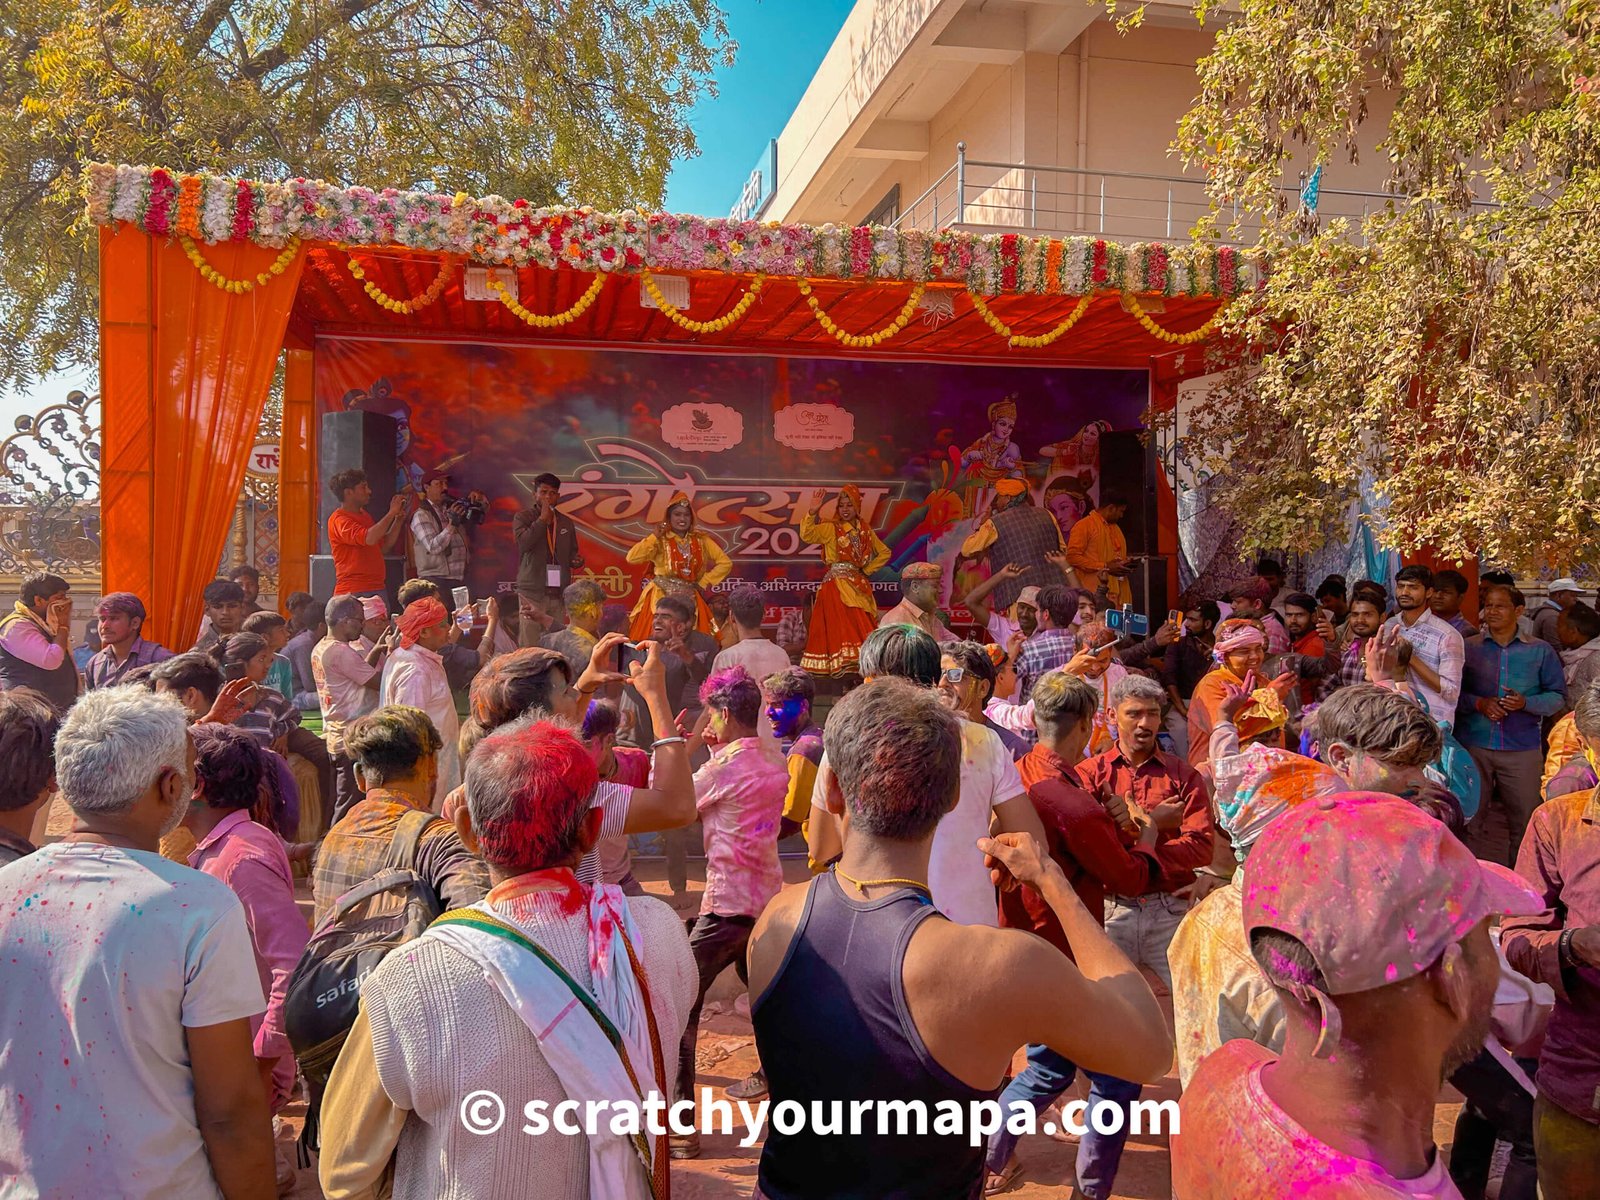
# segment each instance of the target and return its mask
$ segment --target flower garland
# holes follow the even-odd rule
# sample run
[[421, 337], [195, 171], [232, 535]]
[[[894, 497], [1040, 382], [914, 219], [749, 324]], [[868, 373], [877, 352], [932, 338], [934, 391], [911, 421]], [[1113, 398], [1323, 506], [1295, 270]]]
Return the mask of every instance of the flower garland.
[[980, 295], [969, 291], [969, 299], [980, 316], [996, 334], [1006, 339], [1012, 348], [1040, 348], [1051, 345], [1073, 328], [1089, 309], [1093, 299], [1093, 293], [1084, 294], [1072, 311], [1064, 320], [1048, 332], [1041, 335], [1018, 335], [994, 313]]
[[352, 254], [348, 259], [347, 265], [352, 277], [361, 283], [366, 294], [381, 307], [391, 312], [404, 315], [410, 315], [435, 303], [441, 296], [447, 283], [454, 273], [455, 263], [450, 259], [443, 260], [434, 279], [423, 293], [410, 300], [398, 300], [391, 296], [376, 284], [366, 279], [364, 270]]
[[916, 283], [896, 318], [883, 328], [866, 335], [853, 335], [839, 328], [822, 310], [819, 302], [813, 294], [809, 281], [803, 278], [796, 283], [800, 294], [805, 298], [813, 316], [821, 326], [842, 344], [851, 348], [872, 348], [895, 336], [911, 322], [926, 286], [920, 282]]
[[243, 240], [280, 249], [294, 239], [352, 247], [402, 247], [493, 265], [563, 267], [596, 273], [718, 270], [754, 277], [858, 279], [911, 283], [960, 283], [980, 294], [1058, 294], [1077, 297], [1100, 289], [1230, 299], [1257, 289], [1263, 276], [1259, 260], [1232, 247], [1199, 244], [1119, 243], [1088, 237], [1049, 238], [1020, 233], [987, 234], [954, 229], [926, 231], [878, 226], [797, 225], [630, 211], [606, 213], [587, 208], [541, 208], [496, 196], [444, 195], [412, 190], [345, 187], [304, 179], [264, 182], [202, 173], [186, 174], [150, 167], [89, 163], [81, 177], [88, 216], [94, 225], [132, 224], [157, 237], [183, 235], [209, 244]]
[[1214, 331], [1229, 306], [1220, 306], [1205, 323], [1196, 329], [1182, 334], [1175, 334], [1158, 325], [1141, 306], [1135, 294], [1130, 291], [1123, 291], [1122, 300], [1127, 309], [1151, 336], [1169, 344], [1188, 345], [1202, 341]]
[[723, 316], [707, 321], [696, 320], [684, 316], [681, 311], [667, 300], [657, 284], [651, 272], [646, 268], [641, 271], [641, 285], [658, 309], [671, 321], [687, 331], [699, 334], [721, 332], [744, 318], [754, 304], [765, 281], [765, 275], [758, 274], [751, 281], [741, 299]]
[[294, 260], [300, 249], [300, 239], [293, 239], [284, 247], [271, 265], [252, 279], [233, 280], [221, 274], [204, 257], [192, 239], [186, 235], [181, 235], [179, 239], [189, 260], [204, 279], [220, 289], [233, 294], [247, 293], [257, 287], [264, 287], [285, 272]]
[[503, 305], [528, 325], [539, 328], [557, 328], [575, 321], [592, 305], [606, 282], [607, 276], [598, 272], [589, 287], [570, 308], [560, 313], [549, 315], [535, 313], [523, 306], [504, 284], [492, 276], [488, 280], [487, 287], [497, 295]]

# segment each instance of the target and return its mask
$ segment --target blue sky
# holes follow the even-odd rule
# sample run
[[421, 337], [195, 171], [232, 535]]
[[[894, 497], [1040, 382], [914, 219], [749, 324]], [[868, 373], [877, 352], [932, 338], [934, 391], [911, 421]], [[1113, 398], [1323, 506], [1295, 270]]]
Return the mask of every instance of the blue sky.
[[702, 99], [691, 112], [690, 121], [701, 147], [701, 156], [676, 163], [667, 184], [666, 207], [669, 211], [725, 217], [769, 141], [779, 135], [851, 8], [855, 0], [721, 0], [731, 36], [740, 45], [734, 65], [717, 72], [718, 97]]

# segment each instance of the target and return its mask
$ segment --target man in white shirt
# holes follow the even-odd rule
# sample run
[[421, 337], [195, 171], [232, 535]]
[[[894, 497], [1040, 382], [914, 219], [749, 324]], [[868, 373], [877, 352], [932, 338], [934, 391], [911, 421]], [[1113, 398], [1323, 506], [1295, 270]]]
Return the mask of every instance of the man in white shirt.
[[[765, 600], [757, 588], [746, 586], [738, 589], [730, 596], [730, 611], [739, 639], [734, 645], [720, 651], [713, 660], [712, 674], [734, 667], [742, 667], [753, 680], [761, 681], [790, 667], [789, 655], [774, 642], [762, 636], [762, 624], [765, 613]], [[763, 706], [759, 712], [758, 735], [766, 744], [775, 742], [772, 726]]]
[[[961, 720], [962, 751], [959, 795], [955, 808], [940, 819], [934, 837], [928, 874], [933, 902], [945, 916], [956, 923], [998, 926], [997, 897], [981, 852], [976, 851], [976, 840], [998, 832], [1028, 833], [1046, 845], [1044, 827], [1022, 783], [1012, 756], [996, 733], [979, 723]], [[941, 677], [940, 645], [920, 629], [895, 626], [876, 630], [863, 645], [859, 663], [864, 677], [897, 676], [924, 687], [935, 688]], [[842, 832], [836, 815], [813, 804], [807, 829], [808, 851], [812, 863], [825, 864], [838, 856], [843, 847]], [[825, 753], [817, 773], [817, 794], [825, 794], [829, 772]]]
[[1454, 726], [1464, 664], [1464, 641], [1454, 627], [1431, 611], [1428, 602], [1428, 592], [1432, 585], [1433, 571], [1420, 563], [1401, 568], [1396, 577], [1395, 596], [1400, 613], [1386, 624], [1398, 627], [1401, 636], [1411, 645], [1413, 651], [1408, 670], [1409, 678], [1423, 698], [1432, 716], [1442, 725]]
[[312, 649], [311, 668], [323, 717], [324, 738], [335, 776], [335, 793], [331, 821], [336, 823], [362, 795], [355, 781], [353, 761], [345, 751], [344, 732], [350, 723], [378, 708], [380, 672], [392, 644], [391, 634], [385, 633], [364, 651], [360, 649], [365, 621], [364, 601], [358, 597], [344, 595], [332, 597], [326, 608], [328, 634]]
[[160, 856], [159, 840], [180, 823], [191, 802], [193, 759], [185, 710], [176, 699], [131, 686], [96, 690], [79, 701], [62, 725], [56, 744], [56, 778], [75, 821], [67, 837], [0, 869], [0, 889], [13, 900], [0, 907], [0, 936], [7, 948], [0, 997], [0, 1085], [8, 1114], [0, 1123], [0, 1171], [7, 1196], [268, 1199], [276, 1195], [272, 1125], [252, 1045], [251, 1018], [266, 1010], [243, 908], [227, 884]]
[[450, 639], [449, 617], [442, 602], [430, 594], [409, 604], [396, 622], [401, 645], [390, 654], [382, 672], [379, 705], [402, 705], [420, 709], [430, 718], [444, 742], [439, 754], [434, 812], [441, 811], [445, 797], [462, 782], [458, 747], [459, 719], [440, 651]]

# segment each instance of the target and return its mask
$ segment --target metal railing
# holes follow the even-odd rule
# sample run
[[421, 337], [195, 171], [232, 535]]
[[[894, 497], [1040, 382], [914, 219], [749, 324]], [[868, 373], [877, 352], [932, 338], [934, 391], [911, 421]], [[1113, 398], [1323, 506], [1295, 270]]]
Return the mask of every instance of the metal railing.
[[[1090, 236], [1119, 241], [1163, 241], [1187, 238], [1193, 225], [1212, 210], [1204, 181], [1189, 177], [996, 162], [967, 159], [965, 142], [957, 144], [957, 161], [895, 219], [894, 227], [935, 231], [951, 227], [984, 228], [1063, 236]], [[1356, 222], [1397, 199], [1386, 193], [1321, 187], [1316, 217], [1320, 222], [1343, 216]], [[1232, 232], [1225, 218], [1221, 236], [1249, 240], [1255, 232], [1250, 223]], [[1300, 207], [1299, 188], [1282, 188], [1281, 193], [1287, 212]]]

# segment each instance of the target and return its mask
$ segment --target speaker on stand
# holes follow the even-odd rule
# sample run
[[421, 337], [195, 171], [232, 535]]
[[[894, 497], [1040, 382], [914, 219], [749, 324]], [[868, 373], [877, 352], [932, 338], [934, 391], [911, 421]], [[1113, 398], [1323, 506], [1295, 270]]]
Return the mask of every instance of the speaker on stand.
[[1150, 617], [1152, 628], [1166, 617], [1169, 607], [1166, 560], [1159, 552], [1158, 517], [1157, 459], [1153, 441], [1147, 444], [1138, 431], [1113, 431], [1102, 434], [1099, 445], [1099, 483], [1102, 497], [1108, 489], [1122, 492], [1130, 503], [1121, 525], [1130, 555], [1138, 559], [1132, 566], [1129, 577], [1134, 610]]

